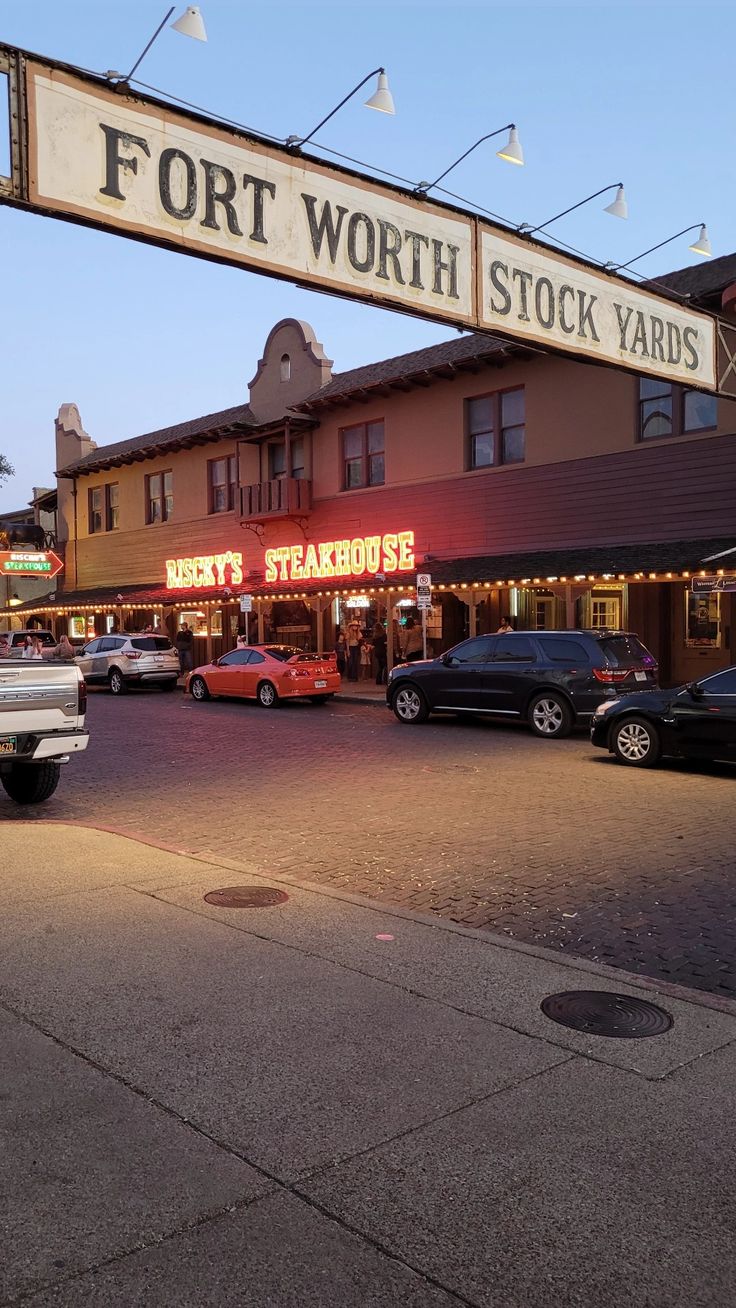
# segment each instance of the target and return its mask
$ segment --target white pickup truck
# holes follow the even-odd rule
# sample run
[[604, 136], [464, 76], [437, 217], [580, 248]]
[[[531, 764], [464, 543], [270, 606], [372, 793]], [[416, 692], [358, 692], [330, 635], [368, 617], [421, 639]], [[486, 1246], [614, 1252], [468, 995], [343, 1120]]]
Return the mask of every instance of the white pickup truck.
[[0, 783], [11, 799], [21, 804], [35, 804], [47, 799], [55, 792], [60, 776], [60, 765], [68, 760], [71, 754], [86, 749], [90, 737], [84, 726], [86, 703], [86, 686], [78, 666], [71, 660], [26, 660], [12, 656], [0, 659]]

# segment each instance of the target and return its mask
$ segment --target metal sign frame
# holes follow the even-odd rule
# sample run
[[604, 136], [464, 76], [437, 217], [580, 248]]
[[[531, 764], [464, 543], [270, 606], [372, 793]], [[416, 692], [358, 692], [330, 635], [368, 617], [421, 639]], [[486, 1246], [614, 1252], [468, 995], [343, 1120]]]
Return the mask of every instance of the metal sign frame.
[[[717, 394], [736, 396], [736, 327], [711, 313], [691, 308], [628, 279], [455, 205], [419, 197], [415, 192], [273, 142], [78, 69], [14, 47], [0, 45], [0, 67], [9, 83], [11, 177], [0, 179], [0, 202], [277, 278], [320, 291], [489, 335], [535, 353], [556, 353], [575, 360], [657, 378]], [[261, 177], [239, 174], [238, 181], [252, 184], [253, 228], [239, 244], [216, 222], [198, 221], [182, 199], [171, 199], [164, 218], [144, 188], [162, 187], [164, 154], [175, 184], [188, 197], [197, 148], [216, 217], [230, 216], [215, 170], [230, 172], [223, 163], [211, 163], [200, 154], [203, 141], [213, 159], [233, 158], [233, 177], [242, 159], [261, 161]], [[304, 184], [322, 197], [322, 226], [327, 208], [350, 215], [344, 230], [357, 220], [353, 254], [347, 242], [340, 267], [322, 229], [317, 248], [316, 203], [309, 212]], [[130, 192], [116, 194], [98, 173], [108, 160], [98, 129], [113, 135], [119, 166], [116, 176]], [[279, 205], [296, 202], [279, 226], [275, 218], [272, 250], [262, 227], [265, 201], [275, 196], [279, 178]], [[70, 183], [62, 195], [69, 165], [95, 172], [95, 186]], [[85, 129], [89, 140], [90, 122], [98, 136], [87, 152], [78, 145]], [[69, 114], [54, 115], [53, 97], [64, 94]], [[122, 126], [108, 127], [98, 120], [101, 107]], [[370, 268], [367, 256], [374, 229], [376, 254]], [[192, 160], [175, 142], [192, 142]], [[276, 252], [293, 238], [285, 258]], [[142, 132], [151, 123], [151, 148]], [[117, 200], [132, 201], [125, 211]]]

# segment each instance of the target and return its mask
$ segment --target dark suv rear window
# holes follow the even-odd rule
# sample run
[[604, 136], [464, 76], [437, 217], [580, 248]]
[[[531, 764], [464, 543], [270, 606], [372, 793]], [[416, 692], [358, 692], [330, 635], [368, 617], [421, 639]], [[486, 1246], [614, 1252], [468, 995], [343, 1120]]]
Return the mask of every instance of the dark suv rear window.
[[583, 645], [573, 640], [567, 639], [540, 638], [540, 644], [546, 658], [554, 662], [586, 664], [590, 661]]
[[656, 661], [639, 639], [633, 635], [618, 635], [599, 638], [598, 643], [608, 662], [614, 666], [624, 667], [637, 666], [654, 666]]
[[145, 651], [170, 651], [174, 648], [168, 638], [152, 636], [146, 636], [144, 637], [131, 639], [131, 644], [133, 648]]

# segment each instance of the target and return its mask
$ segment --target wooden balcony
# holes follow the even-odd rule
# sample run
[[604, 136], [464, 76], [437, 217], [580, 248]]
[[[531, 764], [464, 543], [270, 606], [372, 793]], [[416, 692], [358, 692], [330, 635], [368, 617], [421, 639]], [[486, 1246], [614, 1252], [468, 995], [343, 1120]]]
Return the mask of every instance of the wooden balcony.
[[311, 510], [311, 481], [297, 478], [281, 478], [240, 487], [241, 504], [240, 508], [242, 521], [257, 523], [281, 517], [302, 517]]

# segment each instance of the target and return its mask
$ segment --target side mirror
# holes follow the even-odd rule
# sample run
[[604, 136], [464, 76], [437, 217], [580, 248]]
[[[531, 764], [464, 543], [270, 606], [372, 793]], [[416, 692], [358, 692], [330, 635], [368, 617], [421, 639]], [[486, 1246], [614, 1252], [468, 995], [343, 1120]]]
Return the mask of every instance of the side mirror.
[[690, 694], [693, 699], [699, 699], [703, 698], [705, 693], [701, 685], [696, 680], [695, 682], [689, 683], [687, 688]]
[[449, 653], [447, 653], [442, 656], [442, 661], [445, 666], [450, 667], [455, 666], [456, 660], [454, 656]]

